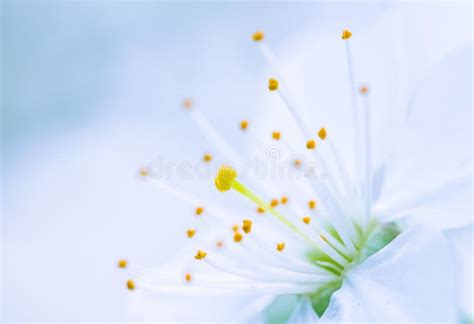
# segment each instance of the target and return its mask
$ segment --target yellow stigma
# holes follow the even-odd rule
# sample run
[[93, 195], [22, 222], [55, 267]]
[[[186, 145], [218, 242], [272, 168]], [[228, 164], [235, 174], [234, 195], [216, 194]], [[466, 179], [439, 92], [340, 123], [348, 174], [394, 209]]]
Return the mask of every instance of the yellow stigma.
[[311, 199], [308, 203], [309, 208], [311, 209], [315, 209], [316, 205], [316, 201], [312, 200]]
[[302, 160], [296, 159], [293, 161], [295, 167], [300, 167], [302, 162], [300, 161]]
[[253, 41], [254, 41], [258, 42], [263, 40], [264, 38], [264, 33], [261, 31], [256, 31], [252, 36]]
[[240, 123], [240, 127], [242, 130], [246, 130], [247, 129], [249, 124], [247, 120], [242, 120]]
[[195, 256], [193, 257], [197, 260], [201, 260], [205, 258], [207, 254], [207, 253], [201, 250], [198, 250]]
[[149, 174], [149, 172], [147, 168], [145, 167], [141, 167], [138, 172], [140, 173], [138, 174], [142, 177], [147, 177]]
[[260, 213], [262, 214], [265, 213], [265, 209], [263, 207], [259, 206], [259, 208], [258, 206], [256, 210], [259, 214]]
[[306, 217], [302, 218], [302, 221], [306, 224], [308, 225], [311, 221], [311, 218], [309, 217]]
[[276, 249], [281, 252], [285, 247], [285, 243], [283, 242], [279, 243], [277, 243], [277, 245]]
[[241, 233], [237, 232], [235, 232], [234, 235], [233, 240], [234, 238], [234, 241], [238, 243], [242, 241], [243, 237], [243, 235]]
[[220, 248], [223, 247], [224, 243], [223, 241], [219, 240], [216, 242], [216, 246]]
[[316, 142], [315, 141], [311, 139], [312, 140], [308, 140], [306, 144], [306, 148], [310, 150], [311, 150], [315, 149], [316, 145]]
[[276, 79], [270, 78], [268, 82], [268, 88], [270, 91], [274, 91], [278, 89], [279, 85], [278, 81]]
[[210, 154], [206, 154], [208, 153], [204, 154], [203, 159], [204, 162], [208, 163], [212, 161], [212, 155]]
[[275, 207], [278, 206], [279, 202], [278, 199], [275, 199], [271, 200], [271, 204], [270, 202], [271, 207]]
[[362, 85], [361, 87], [360, 85], [359, 92], [364, 95], [368, 93], [369, 91], [369, 90], [368, 86], [364, 85]]
[[190, 282], [192, 278], [191, 274], [187, 273], [185, 275], [185, 280], [188, 282]]
[[281, 137], [281, 133], [277, 131], [273, 132], [272, 133], [272, 138], [275, 140], [279, 140]]
[[243, 224], [242, 229], [246, 234], [250, 233], [252, 226], [252, 221], [250, 220], [243, 220]]
[[289, 197], [283, 196], [280, 201], [281, 201], [282, 204], [286, 204], [288, 202], [288, 198]]
[[327, 134], [326, 129], [323, 127], [319, 130], [318, 135], [321, 140], [324, 140], [326, 138]]
[[341, 39], [342, 38], [344, 40], [348, 40], [350, 37], [351, 39], [352, 33], [350, 30], [346, 29], [344, 29], [342, 33]]
[[222, 166], [219, 170], [217, 175], [215, 179], [215, 184], [217, 188], [219, 191], [224, 192], [230, 190], [232, 186], [233, 181], [237, 178], [237, 172], [232, 167], [228, 166]]
[[128, 280], [126, 284], [128, 289], [130, 290], [134, 290], [135, 289], [135, 285], [134, 281], [130, 279], [131, 280]]
[[126, 268], [127, 266], [127, 261], [123, 259], [120, 259], [118, 262], [118, 267], [121, 268]]
[[195, 214], [197, 215], [201, 215], [204, 211], [204, 207], [200, 207], [200, 206], [195, 209]]
[[196, 230], [194, 229], [190, 229], [186, 231], [188, 238], [192, 238], [196, 233]]
[[188, 109], [192, 108], [193, 105], [193, 101], [189, 98], [185, 98], [182, 102], [182, 104], [183, 108]]

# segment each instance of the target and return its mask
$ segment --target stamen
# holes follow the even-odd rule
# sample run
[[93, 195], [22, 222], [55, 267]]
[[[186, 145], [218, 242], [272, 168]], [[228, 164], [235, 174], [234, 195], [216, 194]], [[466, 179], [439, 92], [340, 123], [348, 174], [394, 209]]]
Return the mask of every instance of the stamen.
[[370, 108], [367, 94], [369, 90], [367, 86], [360, 86], [360, 92], [363, 97], [364, 109], [363, 114], [364, 112], [363, 119], [364, 124], [361, 128], [365, 130], [363, 135], [364, 139], [363, 147], [365, 152], [364, 157], [364, 179], [363, 183], [364, 191], [364, 213], [366, 225], [369, 221], [372, 196], [372, 165], [371, 132], [371, 123]]
[[342, 33], [341, 39], [342, 38], [344, 40], [348, 40], [350, 37], [351, 39], [352, 33], [350, 30], [346, 29], [344, 29]]
[[232, 230], [234, 231], [232, 232], [237, 232], [239, 229], [239, 225], [233, 225]]
[[204, 207], [199, 206], [199, 208], [198, 206], [195, 210], [195, 214], [199, 216], [200, 215], [204, 212]]
[[190, 282], [192, 278], [191, 274], [187, 273], [185, 275], [185, 280], [188, 282]]
[[301, 160], [297, 159], [296, 158], [293, 162], [294, 166], [298, 168], [301, 166]]
[[243, 235], [239, 232], [235, 232], [234, 235], [233, 240], [234, 238], [234, 241], [238, 243], [242, 241], [243, 237]]
[[312, 139], [310, 140], [308, 140], [306, 144], [306, 148], [310, 150], [311, 150], [315, 149], [316, 145], [316, 142]]
[[254, 41], [258, 42], [263, 40], [264, 38], [264, 33], [261, 31], [256, 31], [252, 36], [253, 41]]
[[[346, 51], [348, 72], [350, 93], [352, 105], [352, 117], [353, 121], [354, 141], [354, 154], [356, 165], [356, 174], [363, 175], [361, 157], [359, 153], [360, 142], [359, 116], [359, 109], [356, 96], [356, 86], [355, 75], [353, 67], [351, 51], [350, 46], [350, 41], [345, 42]], [[353, 34], [348, 30], [344, 30], [342, 34], [342, 40], [348, 40]], [[356, 184], [357, 188], [360, 185], [359, 180], [356, 175]]]
[[141, 167], [138, 172], [141, 177], [147, 177], [149, 174], [149, 172], [148, 168], [144, 167]]
[[312, 200], [311, 199], [308, 203], [308, 207], [311, 209], [315, 209], [316, 205], [316, 201]]
[[128, 289], [130, 290], [134, 290], [135, 289], [135, 285], [134, 281], [130, 279], [131, 280], [128, 280], [126, 284]]
[[193, 103], [192, 99], [188, 98], [185, 98], [182, 102], [182, 104], [183, 108], [188, 109], [192, 108], [193, 104]]
[[359, 88], [360, 95], [361, 94], [363, 95], [368, 94], [369, 90], [368, 86], [366, 85], [361, 85]]
[[120, 259], [118, 262], [118, 267], [121, 268], [126, 268], [127, 266], [127, 261], [123, 259]]
[[243, 224], [242, 229], [246, 234], [250, 233], [252, 226], [252, 221], [250, 220], [243, 220]]
[[278, 199], [272, 199], [270, 205], [271, 207], [275, 207], [278, 206], [279, 202]]
[[275, 140], [279, 140], [281, 137], [281, 133], [279, 131], [276, 131], [272, 132], [272, 138]]
[[280, 201], [281, 201], [281, 202], [284, 206], [288, 201], [288, 197], [284, 196], [283, 196]]
[[216, 245], [218, 248], [222, 248], [224, 246], [224, 242], [220, 240], [219, 239], [216, 243]]
[[319, 130], [318, 135], [322, 141], [323, 140], [326, 138], [327, 134], [326, 129], [323, 127]]
[[211, 155], [207, 153], [203, 156], [203, 161], [208, 163], [212, 161], [212, 155]]
[[277, 247], [276, 248], [279, 252], [283, 251], [285, 247], [285, 243], [283, 242], [279, 243], [277, 243]]
[[268, 82], [268, 88], [270, 91], [274, 91], [278, 89], [279, 85], [279, 83], [276, 79], [270, 78]]
[[264, 208], [259, 206], [260, 207], [257, 207], [256, 211], [261, 214], [265, 213], [265, 209]]
[[190, 229], [185, 233], [187, 233], [187, 237], [190, 238], [191, 238], [196, 234], [196, 230], [194, 229]]
[[195, 256], [193, 257], [197, 260], [202, 260], [206, 257], [207, 253], [201, 250], [198, 250]]
[[302, 220], [305, 224], [309, 225], [311, 221], [311, 218], [309, 217], [303, 217]]
[[241, 130], [245, 130], [247, 129], [249, 124], [247, 120], [243, 120], [240, 122], [240, 126]]

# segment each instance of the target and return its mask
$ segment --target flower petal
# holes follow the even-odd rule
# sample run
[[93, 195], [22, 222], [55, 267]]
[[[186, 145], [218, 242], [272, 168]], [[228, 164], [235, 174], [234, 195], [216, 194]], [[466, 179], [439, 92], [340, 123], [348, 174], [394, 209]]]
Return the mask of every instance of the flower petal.
[[[428, 221], [433, 223], [440, 222], [444, 228], [449, 228], [472, 223], [471, 210], [472, 184], [472, 174], [470, 168], [472, 157], [472, 103], [471, 96], [472, 82], [470, 72], [472, 52], [471, 46], [454, 51], [438, 64], [417, 94], [410, 108], [405, 126], [398, 131], [392, 139], [392, 143], [387, 145], [391, 150], [389, 157], [382, 196], [376, 208], [388, 211], [395, 206], [405, 205], [409, 201], [418, 199], [434, 188], [443, 188], [457, 179], [464, 178], [464, 186], [459, 185], [446, 190], [441, 196], [428, 200], [421, 199], [418, 205], [407, 204], [405, 212], [414, 208], [428, 208], [447, 212], [451, 215], [453, 206], [463, 205], [467, 209], [451, 222], [445, 217], [445, 213], [438, 213], [442, 220], [434, 214]], [[450, 190], [459, 190], [455, 194]]]
[[474, 226], [469, 226], [467, 227], [445, 231], [451, 246], [454, 251], [456, 272], [457, 302], [459, 309], [461, 319], [470, 319], [471, 323], [474, 318], [473, 291], [473, 275], [474, 271], [473, 266], [473, 248]]
[[410, 229], [400, 235], [389, 245], [368, 259], [361, 265], [348, 272], [346, 279], [341, 289], [334, 294], [327, 310], [320, 320], [327, 321], [422, 321], [449, 321], [455, 319], [454, 290], [454, 269], [452, 257], [446, 241], [441, 234], [425, 227], [418, 226]]

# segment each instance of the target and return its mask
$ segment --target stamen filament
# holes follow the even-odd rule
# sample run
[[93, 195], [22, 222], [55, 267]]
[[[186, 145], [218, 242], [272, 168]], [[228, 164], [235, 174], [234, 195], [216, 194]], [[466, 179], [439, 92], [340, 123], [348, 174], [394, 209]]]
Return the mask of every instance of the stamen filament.
[[[361, 142], [360, 138], [359, 113], [359, 109], [356, 96], [356, 86], [355, 75], [353, 67], [353, 62], [349, 38], [343, 38], [345, 42], [346, 53], [348, 72], [349, 84], [352, 107], [353, 130], [354, 134], [354, 155], [356, 166], [356, 174], [363, 174], [361, 159], [361, 157], [359, 153], [360, 149], [359, 149]], [[360, 186], [359, 180], [356, 175], [355, 183], [356, 181], [356, 187]]]

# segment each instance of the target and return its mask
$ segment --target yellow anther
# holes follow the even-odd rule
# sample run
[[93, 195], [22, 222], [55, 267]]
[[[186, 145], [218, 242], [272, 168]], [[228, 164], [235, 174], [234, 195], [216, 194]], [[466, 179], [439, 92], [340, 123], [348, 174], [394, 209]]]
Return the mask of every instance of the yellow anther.
[[234, 231], [232, 232], [237, 232], [239, 229], [239, 225], [233, 225], [232, 230]]
[[252, 226], [252, 221], [250, 220], [243, 220], [243, 224], [242, 229], [246, 234], [250, 233]]
[[138, 172], [141, 177], [147, 177], [149, 174], [148, 168], [144, 167], [141, 167]]
[[135, 285], [134, 281], [130, 279], [131, 280], [128, 280], [126, 284], [128, 289], [130, 290], [134, 290], [135, 289]]
[[326, 129], [323, 127], [319, 130], [318, 135], [321, 140], [324, 140], [326, 138], [327, 134]]
[[205, 258], [207, 254], [207, 253], [201, 250], [198, 250], [195, 256], [193, 257], [197, 260], [201, 260]]
[[286, 204], [288, 201], [288, 197], [287, 196], [283, 196], [280, 201], [281, 201], [282, 204]]
[[240, 127], [242, 130], [246, 130], [247, 129], [249, 124], [247, 120], [242, 120], [240, 123]]
[[256, 31], [252, 36], [253, 41], [254, 41], [258, 42], [263, 40], [264, 38], [264, 33], [261, 31]]
[[272, 138], [275, 140], [279, 140], [281, 137], [281, 133], [277, 131], [273, 131], [275, 132], [272, 132]]
[[316, 205], [316, 201], [312, 200], [311, 199], [308, 203], [309, 208], [311, 209], [315, 209]]
[[359, 92], [364, 95], [368, 93], [369, 91], [369, 89], [367, 85], [361, 85], [359, 89]]
[[203, 161], [208, 163], [212, 161], [212, 155], [207, 153], [205, 155], [204, 153], [203, 160]]
[[204, 207], [199, 206], [199, 208], [198, 206], [195, 210], [195, 214], [197, 215], [201, 215], [204, 211]]
[[219, 170], [217, 175], [215, 179], [215, 184], [218, 190], [224, 192], [230, 190], [232, 186], [233, 182], [237, 177], [237, 172], [232, 167], [228, 166], [222, 166]]
[[256, 211], [259, 213], [263, 214], [264, 212], [265, 214], [265, 209], [264, 208], [259, 206], [260, 207], [257, 207]]
[[274, 91], [278, 89], [279, 85], [279, 83], [276, 79], [270, 78], [268, 82], [268, 88], [270, 91]]
[[185, 275], [185, 280], [188, 282], [190, 282], [192, 278], [191, 274], [187, 273]]
[[118, 267], [121, 268], [126, 268], [127, 266], [127, 261], [123, 259], [120, 259], [118, 262]]
[[224, 243], [223, 241], [219, 240], [216, 242], [216, 246], [220, 248], [223, 247]]
[[311, 140], [313, 139], [309, 140], [308, 140], [306, 144], [306, 148], [310, 150], [311, 150], [315, 149], [316, 145], [316, 144], [315, 140]]
[[302, 162], [300, 161], [302, 160], [296, 159], [293, 161], [295, 167], [300, 167]]
[[277, 245], [276, 249], [281, 252], [285, 247], [285, 243], [283, 242], [279, 243], [277, 243]]
[[344, 29], [342, 33], [341, 39], [342, 38], [344, 40], [348, 40], [350, 37], [351, 39], [352, 33], [350, 30], [346, 29]]
[[240, 232], [236, 232], [235, 231], [234, 236], [233, 238], [236, 243], [237, 241], [237, 243], [242, 241], [243, 237], [243, 236]]
[[196, 230], [194, 229], [190, 229], [186, 231], [188, 238], [192, 238], [196, 233]]
[[270, 203], [271, 207], [275, 207], [278, 206], [279, 202], [278, 199], [272, 199]]
[[311, 221], [311, 218], [309, 217], [306, 217], [302, 218], [302, 221], [306, 224], [308, 225]]
[[188, 109], [192, 108], [193, 104], [193, 103], [192, 99], [188, 98], [185, 98], [182, 103], [183, 108]]

